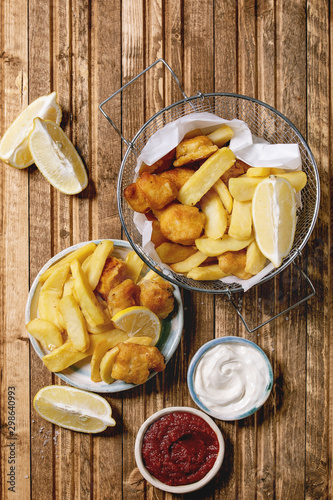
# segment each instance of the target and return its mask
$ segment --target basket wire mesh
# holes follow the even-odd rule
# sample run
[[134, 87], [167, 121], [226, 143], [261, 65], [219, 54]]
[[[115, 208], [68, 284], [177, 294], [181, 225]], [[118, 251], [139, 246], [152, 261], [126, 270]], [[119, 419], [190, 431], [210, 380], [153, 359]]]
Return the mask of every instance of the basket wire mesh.
[[[131, 245], [148, 266], [175, 284], [190, 290], [211, 293], [226, 293], [229, 297], [232, 292], [244, 291], [238, 283], [226, 284], [219, 280], [213, 281], [199, 281], [193, 280], [169, 270], [163, 270], [159, 263], [155, 262], [153, 258], [145, 253], [142, 247], [142, 237], [133, 220], [133, 211], [128, 205], [123, 195], [124, 188], [133, 182], [135, 168], [137, 164], [137, 159], [149, 139], [155, 132], [174, 120], [191, 113], [210, 112], [222, 118], [230, 120], [236, 118], [245, 122], [253, 134], [273, 144], [282, 143], [297, 143], [299, 147], [302, 161], [302, 170], [307, 174], [307, 183], [301, 192], [301, 206], [297, 211], [297, 223], [295, 237], [292, 249], [279, 268], [273, 270], [257, 284], [261, 284], [272, 278], [285, 269], [301, 252], [309, 238], [315, 224], [319, 208], [320, 188], [318, 170], [313, 155], [305, 140], [293, 124], [279, 112], [267, 104], [250, 97], [231, 93], [199, 93], [188, 98], [182, 89], [176, 76], [164, 60], [158, 60], [141, 73], [124, 87], [108, 98], [100, 106], [100, 110], [119, 134], [128, 147], [123, 159], [119, 173], [117, 194], [119, 214], [123, 228]], [[102, 107], [112, 98], [153, 66], [159, 62], [163, 63], [176, 80], [185, 98], [159, 111], [143, 125], [131, 141], [126, 141]]]

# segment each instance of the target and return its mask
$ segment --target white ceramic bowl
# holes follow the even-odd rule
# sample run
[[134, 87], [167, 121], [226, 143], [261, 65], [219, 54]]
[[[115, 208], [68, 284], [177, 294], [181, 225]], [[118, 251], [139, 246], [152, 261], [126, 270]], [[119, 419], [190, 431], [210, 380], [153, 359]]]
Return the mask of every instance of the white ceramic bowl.
[[[269, 360], [263, 350], [256, 344], [246, 339], [234, 336], [228, 336], [226, 337], [216, 338], [206, 343], [196, 352], [191, 361], [188, 369], [187, 378], [187, 382], [190, 394], [193, 400], [198, 407], [212, 417], [224, 421], [231, 421], [243, 419], [253, 414], [265, 403], [271, 392], [273, 384], [273, 371]], [[199, 363], [203, 356], [211, 349], [221, 344], [227, 344], [229, 343], [249, 347], [255, 350], [258, 355], [262, 358], [263, 362], [267, 369], [267, 381], [261, 394], [254, 405], [243, 411], [236, 414], [235, 413], [219, 412], [209, 409], [202, 401], [196, 392], [194, 380], [196, 375], [196, 371]]]
[[[86, 358], [63, 371], [57, 374], [57, 376], [72, 386], [85, 390], [101, 393], [114, 393], [130, 389], [136, 385], [128, 384], [122, 381], [117, 381], [112, 384], [107, 384], [104, 382], [92, 382], [90, 375], [90, 358]], [[183, 328], [183, 307], [180, 292], [177, 286], [174, 286], [175, 309], [173, 314], [169, 317], [162, 321], [162, 326], [161, 335], [157, 345], [164, 357], [166, 363], [169, 361], [179, 344]], [[64, 256], [89, 242], [82, 242], [66, 249], [56, 255], [47, 262], [42, 268], [36, 277], [29, 292], [25, 313], [25, 319], [26, 323], [38, 316], [38, 297], [41, 286], [39, 282], [39, 276], [52, 265]], [[133, 250], [128, 242], [120, 240], [112, 240], [114, 244], [113, 256], [124, 260], [128, 252]], [[29, 334], [30, 340], [33, 347], [41, 359], [48, 351], [42, 348], [39, 342]], [[150, 378], [156, 375], [156, 372], [150, 374]], [[97, 244], [102, 240], [93, 240]], [[150, 270], [144, 266], [146, 270], [143, 275]]]
[[[201, 411], [190, 407], [172, 407], [168, 408], [165, 408], [153, 414], [143, 423], [138, 432], [135, 443], [135, 457], [137, 465], [143, 477], [151, 484], [155, 487], [163, 491], [176, 494], [183, 494], [196, 491], [200, 489], [210, 482], [218, 472], [221, 467], [223, 461], [225, 448], [224, 440], [221, 431], [211, 418]], [[179, 412], [190, 413], [200, 417], [205, 420], [215, 433], [219, 443], [219, 451], [217, 457], [213, 466], [203, 478], [197, 482], [185, 485], [175, 486], [167, 485], [154, 477], [146, 468], [143, 460], [141, 450], [144, 436], [149, 426], [157, 420], [166, 415], [175, 412]]]

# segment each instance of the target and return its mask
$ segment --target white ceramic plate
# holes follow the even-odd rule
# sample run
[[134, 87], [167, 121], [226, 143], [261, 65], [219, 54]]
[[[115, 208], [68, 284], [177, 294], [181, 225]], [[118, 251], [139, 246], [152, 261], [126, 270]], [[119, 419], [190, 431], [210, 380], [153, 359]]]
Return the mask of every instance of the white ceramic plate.
[[[55, 374], [70, 385], [81, 389], [101, 393], [114, 393], [130, 389], [136, 385], [128, 384], [122, 381], [117, 381], [112, 384], [107, 384], [103, 382], [92, 382], [90, 376], [90, 357], [85, 359], [61, 372]], [[174, 311], [169, 317], [162, 321], [162, 327], [160, 339], [156, 345], [164, 356], [166, 364], [169, 361], [179, 344], [183, 328], [183, 307], [180, 292], [178, 287], [173, 285], [174, 289], [175, 307]], [[39, 282], [39, 276], [52, 265], [67, 254], [88, 243], [83, 241], [82, 243], [69, 247], [56, 255], [45, 264], [36, 277], [29, 292], [25, 314], [26, 323], [38, 316], [38, 297], [41, 286]], [[112, 255], [121, 259], [125, 259], [127, 253], [133, 249], [128, 242], [120, 240], [112, 240], [114, 243], [114, 250]], [[43, 348], [38, 341], [29, 334], [30, 340], [33, 347], [41, 359], [48, 351]], [[144, 266], [144, 275], [150, 270]], [[153, 377], [157, 373], [153, 372], [149, 378]], [[94, 240], [96, 244], [102, 240]]]

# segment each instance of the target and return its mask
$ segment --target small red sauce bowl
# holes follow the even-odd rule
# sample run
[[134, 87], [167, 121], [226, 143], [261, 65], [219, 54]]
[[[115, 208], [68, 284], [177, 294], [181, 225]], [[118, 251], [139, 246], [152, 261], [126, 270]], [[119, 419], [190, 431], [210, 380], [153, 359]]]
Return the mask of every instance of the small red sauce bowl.
[[[152, 415], [143, 423], [138, 432], [135, 444], [135, 457], [137, 465], [142, 475], [150, 484], [159, 489], [170, 493], [181, 494], [196, 491], [204, 486], [213, 479], [221, 467], [224, 456], [224, 440], [221, 431], [210, 417], [201, 411], [190, 407], [169, 407], [161, 410]], [[181, 418], [181, 413], [190, 414], [189, 419], [187, 415], [183, 416], [191, 421], [193, 415], [202, 420], [210, 427], [209, 431], [213, 437], [214, 441], [218, 443], [218, 448], [216, 451], [216, 457], [211, 467], [202, 478], [188, 484], [172, 485], [166, 484], [157, 478], [150, 472], [146, 466], [143, 455], [143, 446], [145, 446], [145, 452], [147, 457], [147, 439], [144, 437], [149, 435], [154, 427], [153, 424], [167, 420], [162, 417], [174, 416], [176, 418]], [[159, 431], [162, 435], [157, 433], [157, 437], [163, 442], [163, 427]], [[169, 438], [172, 442], [172, 437]]]

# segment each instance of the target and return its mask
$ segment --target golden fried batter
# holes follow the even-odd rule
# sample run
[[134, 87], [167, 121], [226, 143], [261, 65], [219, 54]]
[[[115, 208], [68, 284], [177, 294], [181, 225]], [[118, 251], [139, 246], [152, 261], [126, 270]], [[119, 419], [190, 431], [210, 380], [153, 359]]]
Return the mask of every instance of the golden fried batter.
[[171, 284], [160, 278], [161, 279], [152, 280], [144, 279], [139, 282], [139, 286], [141, 290], [140, 295], [140, 305], [149, 308], [153, 312], [161, 319], [165, 318], [174, 310], [174, 303], [173, 288]]
[[163, 235], [168, 239], [175, 243], [186, 245], [193, 245], [196, 239], [200, 237], [203, 231], [205, 225], [206, 217], [198, 208], [176, 203], [173, 203], [157, 214], [160, 222], [160, 228]]
[[198, 160], [205, 159], [212, 155], [218, 148], [207, 136], [201, 135], [188, 139], [184, 139], [176, 148], [176, 159], [173, 164], [176, 168], [181, 166]]
[[247, 280], [253, 275], [245, 271], [246, 261], [246, 248], [238, 251], [229, 251], [224, 253], [218, 257], [218, 261], [220, 269], [227, 275], [233, 275], [241, 279]]
[[115, 287], [111, 289], [108, 295], [107, 300], [107, 306], [110, 313], [111, 317], [115, 315], [118, 312], [129, 307], [139, 305], [140, 301], [140, 287], [134, 283], [131, 279], [126, 279]]
[[161, 209], [168, 204], [174, 200], [177, 196], [178, 190], [174, 183], [167, 179], [161, 177], [161, 176], [144, 172], [137, 180], [136, 182], [143, 192], [145, 197], [147, 200], [151, 209]]
[[150, 212], [146, 214], [147, 219], [152, 222], [152, 231], [151, 240], [155, 246], [156, 247], [157, 247], [168, 240], [167, 239], [161, 232], [160, 227], [160, 223], [156, 217]]
[[140, 169], [139, 173], [140, 175], [144, 172], [155, 173], [160, 173], [170, 168], [175, 158], [175, 153], [176, 149], [175, 148], [171, 150], [171, 151], [151, 165], [147, 165], [144, 163], [142, 163]]
[[137, 212], [142, 213], [147, 213], [150, 209], [149, 203], [144, 194], [144, 193], [136, 182], [131, 184], [124, 189], [124, 196], [127, 202], [132, 209]]
[[126, 271], [126, 265], [123, 261], [118, 259], [114, 257], [109, 257], [106, 261], [103, 271], [96, 289], [102, 296], [106, 300], [107, 297], [111, 289], [115, 287], [125, 279]]
[[227, 170], [222, 176], [221, 179], [224, 183], [228, 185], [229, 179], [238, 177], [244, 174], [251, 167], [241, 160], [237, 159], [236, 160], [232, 167]]
[[175, 184], [178, 190], [184, 185], [195, 172], [196, 171], [188, 168], [175, 168], [170, 170], [169, 170], [160, 174], [160, 177], [163, 178], [170, 180], [173, 184]]
[[150, 371], [162, 372], [166, 367], [163, 356], [156, 347], [145, 346], [132, 343], [120, 343], [116, 345], [119, 349], [119, 352], [114, 363], [111, 374], [112, 378], [125, 381], [127, 383], [141, 384], [145, 383], [149, 376]]

